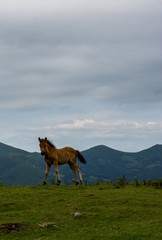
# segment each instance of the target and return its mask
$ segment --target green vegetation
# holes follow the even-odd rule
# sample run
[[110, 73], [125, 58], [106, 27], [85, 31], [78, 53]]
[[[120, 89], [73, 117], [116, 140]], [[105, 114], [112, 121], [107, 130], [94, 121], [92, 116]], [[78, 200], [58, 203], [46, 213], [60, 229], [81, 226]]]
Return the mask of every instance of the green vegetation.
[[[128, 182], [125, 176], [126, 175], [121, 175], [123, 176], [117, 179], [112, 180], [111, 183], [112, 184], [117, 187], [123, 187], [129, 184], [130, 185], [135, 185], [137, 187], [143, 186], [148, 187], [153, 187], [159, 189], [161, 189], [162, 187], [162, 178], [151, 180], [153, 179], [147, 180], [144, 179], [140, 181], [137, 177], [134, 178], [134, 182]], [[102, 181], [98, 183], [103, 183], [103, 181]]]
[[[62, 239], [71, 240], [81, 239], [90, 240], [106, 240], [110, 239], [119, 240], [127, 239], [132, 240], [158, 240], [162, 239], [161, 225], [162, 225], [162, 190], [143, 186], [138, 187], [127, 184], [124, 176], [119, 180], [123, 186], [118, 188], [114, 185], [110, 184], [104, 184], [80, 186], [70, 186], [64, 185], [60, 186], [50, 185], [45, 186], [15, 187], [0, 186], [0, 240], [51, 240], [55, 239], [64, 240]], [[7, 223], [17, 223], [17, 227], [13, 230], [5, 227]], [[79, 216], [74, 216], [75, 212], [83, 213]]]

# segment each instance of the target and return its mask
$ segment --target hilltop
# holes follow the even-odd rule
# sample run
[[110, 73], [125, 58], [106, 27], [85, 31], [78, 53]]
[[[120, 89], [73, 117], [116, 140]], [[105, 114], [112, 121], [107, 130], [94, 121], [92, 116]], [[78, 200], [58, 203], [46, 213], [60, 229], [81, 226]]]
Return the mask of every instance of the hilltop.
[[[105, 181], [109, 181], [113, 179], [121, 177], [124, 174], [128, 180], [134, 180], [134, 176], [140, 179], [153, 179], [162, 177], [162, 145], [156, 145], [142, 151], [135, 153], [129, 153], [116, 150], [103, 145], [99, 145], [89, 149], [82, 152], [87, 161], [87, 165], [80, 164], [82, 172], [83, 178], [88, 184], [93, 184], [102, 179]], [[43, 180], [45, 168], [45, 163], [43, 158], [39, 152], [32, 153], [0, 143], [0, 181], [5, 185], [28, 185], [41, 184]], [[71, 184], [71, 180], [73, 177], [72, 173], [68, 166], [64, 165], [59, 167], [61, 178], [63, 184]], [[49, 183], [55, 176], [54, 169], [52, 166], [50, 172], [48, 179]]]
[[[86, 159], [88, 159], [88, 163], [87, 166], [83, 166], [84, 171], [87, 176], [91, 176], [96, 178], [94, 180], [98, 180], [101, 178], [104, 180], [110, 180], [115, 178], [119, 178], [121, 175], [125, 175], [127, 179], [133, 181], [135, 176], [140, 179], [153, 179], [162, 177], [162, 145], [156, 145], [152, 147], [142, 151], [135, 153], [129, 153], [115, 150], [103, 145], [100, 145], [83, 152], [82, 152]], [[89, 179], [90, 182], [94, 179]], [[100, 176], [102, 172], [102, 177]]]

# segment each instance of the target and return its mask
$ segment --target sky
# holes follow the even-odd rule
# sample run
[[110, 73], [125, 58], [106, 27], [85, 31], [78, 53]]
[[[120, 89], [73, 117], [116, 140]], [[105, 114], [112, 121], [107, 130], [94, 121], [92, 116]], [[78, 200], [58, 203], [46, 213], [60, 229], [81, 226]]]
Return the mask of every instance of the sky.
[[82, 151], [101, 144], [119, 150], [127, 152], [137, 152], [157, 144], [162, 144], [162, 23], [162, 0], [88, 0], [27, 0], [0, 0], [0, 142], [31, 152], [39, 152], [38, 137], [48, 137], [58, 148], [69, 146]]

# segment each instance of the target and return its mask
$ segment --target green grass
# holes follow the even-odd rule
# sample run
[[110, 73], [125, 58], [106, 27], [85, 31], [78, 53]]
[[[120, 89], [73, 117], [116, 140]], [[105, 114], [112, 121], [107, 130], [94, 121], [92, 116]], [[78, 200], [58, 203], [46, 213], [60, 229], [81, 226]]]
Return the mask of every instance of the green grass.
[[[25, 224], [20, 230], [8, 232], [4, 230], [0, 230], [0, 240], [51, 240], [56, 239], [60, 240], [64, 239], [69, 240], [77, 239], [92, 240], [110, 240], [108, 239], [121, 240], [125, 239], [134, 240], [158, 240], [162, 239], [162, 233], [161, 229], [162, 223], [162, 191], [158, 189], [141, 187], [127, 186], [120, 188], [107, 184], [87, 186], [49, 186], [11, 187], [0, 187], [0, 224], [20, 222]], [[84, 215], [76, 217], [73, 215], [77, 212], [81, 212]]]

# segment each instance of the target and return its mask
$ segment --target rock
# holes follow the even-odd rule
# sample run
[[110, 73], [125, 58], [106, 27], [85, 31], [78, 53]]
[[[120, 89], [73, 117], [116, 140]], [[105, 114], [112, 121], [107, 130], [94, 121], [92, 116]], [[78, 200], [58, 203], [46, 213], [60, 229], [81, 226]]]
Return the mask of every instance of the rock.
[[84, 215], [82, 214], [84, 213], [76, 212], [74, 215], [76, 217]]

